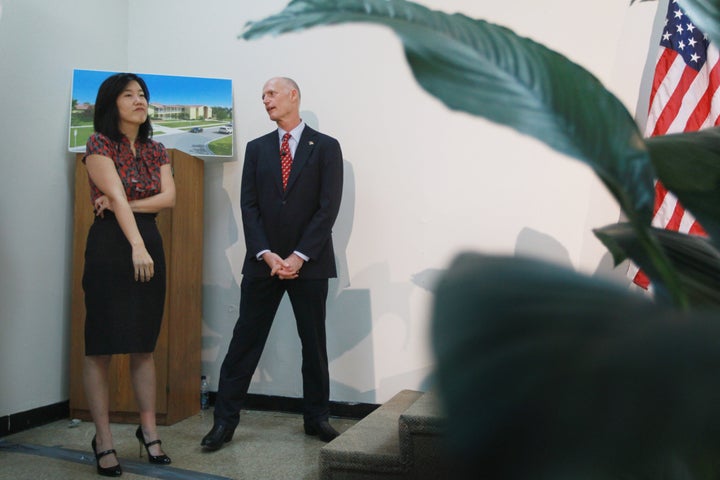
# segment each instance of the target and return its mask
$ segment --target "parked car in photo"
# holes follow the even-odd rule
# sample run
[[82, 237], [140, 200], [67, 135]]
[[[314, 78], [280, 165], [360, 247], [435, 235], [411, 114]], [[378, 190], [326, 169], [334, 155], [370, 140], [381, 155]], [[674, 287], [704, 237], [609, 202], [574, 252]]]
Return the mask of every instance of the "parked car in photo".
[[233, 132], [233, 128], [234, 127], [225, 125], [220, 127], [219, 126], [218, 133], [227, 134], [232, 134]]
[[203, 128], [201, 127], [193, 127], [188, 131], [191, 133], [199, 133], [203, 131]]

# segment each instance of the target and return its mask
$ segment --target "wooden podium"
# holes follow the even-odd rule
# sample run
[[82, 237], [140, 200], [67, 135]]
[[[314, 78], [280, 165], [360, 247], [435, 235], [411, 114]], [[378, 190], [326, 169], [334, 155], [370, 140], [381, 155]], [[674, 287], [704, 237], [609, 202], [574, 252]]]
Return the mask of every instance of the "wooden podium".
[[[204, 166], [202, 160], [177, 150], [169, 149], [168, 154], [172, 163], [176, 190], [176, 203], [174, 208], [159, 212], [157, 220], [165, 251], [167, 274], [167, 290], [163, 320], [154, 356], [157, 374], [157, 424], [170, 425], [198, 413], [201, 369], [202, 269], [203, 243], [203, 200]], [[85, 315], [84, 296], [81, 283], [84, 265], [84, 254], [88, 230], [94, 219], [86, 170], [81, 160], [83, 155], [79, 153], [76, 158], [75, 181], [72, 297], [71, 314], [70, 416], [84, 420], [91, 420], [83, 386], [84, 330]], [[140, 423], [130, 378], [129, 355], [114, 355], [110, 369], [110, 421], [116, 423]]]

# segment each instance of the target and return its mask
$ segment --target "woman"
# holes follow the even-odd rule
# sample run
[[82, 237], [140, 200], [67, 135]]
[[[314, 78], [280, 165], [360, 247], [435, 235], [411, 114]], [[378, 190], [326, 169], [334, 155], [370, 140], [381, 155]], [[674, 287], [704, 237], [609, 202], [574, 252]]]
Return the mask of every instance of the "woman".
[[83, 280], [86, 310], [85, 334], [84, 385], [96, 432], [91, 445], [96, 458], [97, 473], [104, 476], [121, 476], [122, 470], [117, 458], [110, 429], [108, 374], [112, 354], [130, 354], [130, 372], [141, 423], [136, 432], [137, 439], [145, 448], [151, 463], [168, 464], [172, 462], [162, 450], [157, 433], [155, 413], [156, 401], [156, 378], [153, 354], [161, 324], [165, 293], [165, 266], [162, 242], [154, 217], [161, 209], [174, 207], [175, 187], [167, 154], [163, 145], [152, 140], [152, 128], [148, 115], [149, 92], [145, 83], [139, 76], [129, 73], [120, 73], [107, 78], [99, 88], [95, 105], [94, 122], [95, 134], [88, 140], [84, 160], [87, 170], [96, 218], [88, 233]]

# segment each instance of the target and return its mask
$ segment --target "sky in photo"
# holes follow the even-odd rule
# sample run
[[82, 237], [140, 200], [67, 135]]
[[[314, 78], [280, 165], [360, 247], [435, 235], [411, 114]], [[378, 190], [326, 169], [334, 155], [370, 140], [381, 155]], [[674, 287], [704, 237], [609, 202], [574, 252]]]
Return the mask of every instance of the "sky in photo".
[[[150, 95], [150, 102], [168, 105], [201, 105], [213, 107], [232, 108], [232, 81], [228, 79], [176, 76], [136, 73], [146, 82]], [[81, 104], [85, 103], [94, 104], [100, 84], [108, 77], [117, 72], [88, 70], [74, 70], [73, 76], [72, 99]]]

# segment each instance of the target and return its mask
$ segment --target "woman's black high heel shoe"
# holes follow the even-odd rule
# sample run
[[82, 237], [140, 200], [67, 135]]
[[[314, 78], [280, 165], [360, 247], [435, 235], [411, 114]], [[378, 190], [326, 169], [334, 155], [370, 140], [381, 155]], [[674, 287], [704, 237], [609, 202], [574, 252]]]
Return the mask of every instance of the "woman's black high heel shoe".
[[117, 454], [115, 449], [106, 450], [98, 453], [96, 447], [96, 437], [94, 436], [92, 440], [91, 444], [96, 461], [97, 473], [102, 476], [111, 477], [117, 477], [122, 475], [122, 469], [119, 463], [113, 466], [109, 467], [101, 467], [99, 463], [100, 458], [112, 454]]
[[149, 447], [153, 445], [159, 445], [163, 442], [160, 439], [145, 443], [143, 434], [141, 426], [138, 426], [136, 433], [136, 437], [140, 443], [139, 452], [139, 456], [142, 457], [142, 447], [144, 446], [148, 456], [149, 462], [153, 464], [166, 465], [170, 464], [171, 460], [168, 456], [164, 454], [155, 456], [149, 452]]

